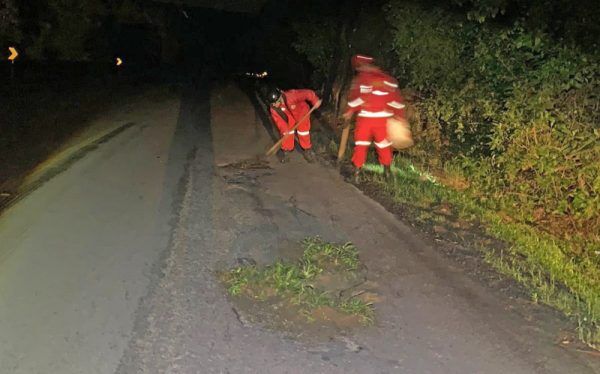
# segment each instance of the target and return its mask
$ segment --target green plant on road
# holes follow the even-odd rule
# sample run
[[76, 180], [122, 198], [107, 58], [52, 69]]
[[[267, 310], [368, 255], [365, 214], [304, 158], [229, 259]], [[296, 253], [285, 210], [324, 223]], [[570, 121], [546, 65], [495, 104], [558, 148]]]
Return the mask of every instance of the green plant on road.
[[261, 268], [254, 266], [248, 266], [238, 267], [222, 274], [221, 278], [227, 288], [229, 294], [233, 296], [249, 296], [260, 301], [275, 296], [288, 300], [293, 304], [301, 307], [302, 314], [312, 319], [311, 314], [316, 308], [325, 306], [334, 308], [343, 313], [358, 316], [361, 323], [365, 325], [372, 324], [374, 319], [373, 309], [372, 305], [354, 297], [342, 298], [318, 289], [318, 276], [324, 272], [350, 273], [356, 271], [360, 265], [357, 249], [351, 243], [339, 244], [328, 243], [317, 237], [313, 237], [303, 240], [304, 253], [298, 263], [287, 263], [279, 261], [272, 265]]

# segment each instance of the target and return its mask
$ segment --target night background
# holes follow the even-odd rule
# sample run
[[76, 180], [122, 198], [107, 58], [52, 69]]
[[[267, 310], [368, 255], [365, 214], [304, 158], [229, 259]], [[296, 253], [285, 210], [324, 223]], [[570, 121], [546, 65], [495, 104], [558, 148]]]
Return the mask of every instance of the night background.
[[[423, 337], [448, 349], [439, 367], [411, 361], [405, 372], [494, 372], [503, 365], [487, 350], [486, 324], [494, 319], [501, 346], [515, 344], [520, 358], [528, 348], [544, 357], [543, 372], [584, 373], [598, 371], [597, 352], [600, 342], [600, 8], [599, 0], [303, 0], [177, 0], [0, 0], [0, 302], [12, 300], [0, 308], [0, 357], [0, 372], [35, 372], [36, 366], [16, 357], [31, 352], [9, 337], [20, 334], [62, 336], [63, 331], [33, 327], [45, 317], [31, 315], [29, 322], [11, 323], [22, 311], [47, 308], [19, 298], [11, 285], [19, 283], [27, 295], [44, 294], [42, 283], [56, 292], [88, 276], [30, 281], [12, 279], [27, 270], [44, 275], [36, 256], [41, 252], [56, 260], [73, 255], [70, 270], [105, 261], [106, 271], [89, 270], [89, 274], [125, 274], [128, 260], [133, 268], [130, 283], [147, 280], [130, 302], [132, 320], [119, 327], [132, 334], [111, 345], [120, 372], [134, 372], [146, 356], [130, 339], [154, 339], [139, 318], [142, 309], [168, 316], [185, 311], [141, 303], [147, 293], [159, 300], [163, 274], [152, 277], [169, 253], [186, 253], [185, 263], [195, 264], [180, 289], [215, 289], [210, 281], [194, 279], [194, 274], [219, 273], [222, 263], [261, 267], [278, 256], [285, 230], [344, 241], [373, 237], [365, 246], [383, 251], [375, 230], [361, 232], [323, 227], [366, 214], [335, 208], [333, 188], [347, 188], [316, 171], [305, 172], [297, 158], [292, 164], [293, 173], [258, 156], [279, 139], [265, 102], [271, 89], [313, 89], [324, 103], [313, 115], [311, 135], [319, 165], [344, 178], [349, 156], [336, 162], [352, 78], [351, 57], [358, 53], [373, 56], [378, 66], [397, 80], [406, 105], [415, 146], [394, 153], [394, 181], [384, 180], [374, 152], [369, 155], [365, 179], [352, 182], [364, 198], [373, 199], [418, 233], [388, 240], [406, 244], [421, 234], [430, 238], [441, 260], [420, 259], [398, 260], [398, 267], [427, 263], [422, 269], [454, 267], [494, 298], [491, 302], [474, 297], [463, 278], [412, 280], [419, 295], [424, 284], [453, 285], [448, 294], [472, 295], [455, 304], [491, 305], [495, 311], [511, 309], [504, 300], [522, 300], [517, 308], [546, 335], [506, 337], [517, 319], [485, 313], [448, 311], [483, 325], [468, 344], [482, 349], [481, 359], [490, 357], [489, 363], [461, 359], [461, 342], [436, 341], [442, 332]], [[204, 259], [212, 267], [202, 268], [188, 252], [169, 251], [181, 225], [194, 234], [182, 241], [202, 249], [205, 231], [219, 232], [230, 210], [239, 239], [214, 234], [209, 240], [225, 254]], [[345, 355], [332, 348], [323, 361], [343, 372], [386, 372], [398, 369], [369, 355], [365, 365], [344, 366]], [[375, 307], [381, 333], [402, 325], [408, 336], [416, 336], [398, 310], [420, 316], [416, 309], [403, 310], [399, 304]], [[323, 224], [318, 213], [307, 213], [295, 194], [278, 201], [272, 196], [301, 188], [304, 182], [315, 206], [331, 208]], [[85, 287], [50, 298], [48, 309], [63, 313], [62, 306], [85, 298]], [[83, 217], [89, 217], [92, 235], [64, 244]], [[393, 277], [378, 290], [390, 300], [401, 298], [392, 285], [404, 282]], [[231, 355], [234, 369], [244, 370], [242, 353], [220, 347], [220, 358]], [[158, 354], [148, 372], [178, 372]], [[287, 370], [323, 370], [295, 356]], [[55, 359], [57, 352], [35, 351], [41, 367]], [[387, 358], [421, 353], [390, 346]], [[250, 200], [227, 194], [231, 186], [255, 195]], [[548, 347], [552, 344], [579, 352], [565, 358]], [[83, 353], [80, 362], [96, 362], [91, 372], [112, 372]], [[129, 257], [109, 264], [116, 255], [99, 255], [108, 247]], [[276, 215], [293, 208], [298, 225]], [[457, 318], [450, 325], [448, 335], [466, 329]], [[78, 167], [89, 167], [67, 182], [58, 182]], [[158, 248], [144, 260], [136, 246]], [[274, 185], [265, 169], [291, 184]], [[414, 305], [429, 305], [432, 317], [439, 308], [408, 296]], [[76, 367], [57, 366], [48, 372], [77, 372]], [[352, 309], [373, 312], [370, 300]], [[339, 192], [340, 201], [352, 202], [351, 192]], [[177, 315], [178, 333], [189, 320]], [[243, 283], [228, 278], [228, 292]], [[530, 357], [517, 360], [528, 373]], [[442, 330], [444, 315], [430, 322]], [[381, 259], [396, 261], [393, 255], [382, 251]], [[430, 291], [443, 301], [445, 289]], [[90, 304], [112, 297], [109, 290]], [[263, 372], [281, 372], [275, 363]], [[32, 261], [23, 260], [18, 253], [30, 253]], [[198, 216], [194, 224], [178, 218]], [[359, 227], [359, 220], [338, 224]], [[5, 357], [12, 357], [10, 366], [1, 366]], [[194, 205], [185, 199], [202, 196]], [[113, 233], [118, 222], [124, 234]], [[270, 342], [262, 354], [279, 344]], [[293, 349], [281, 348], [283, 358]], [[102, 335], [99, 327], [90, 338]]]

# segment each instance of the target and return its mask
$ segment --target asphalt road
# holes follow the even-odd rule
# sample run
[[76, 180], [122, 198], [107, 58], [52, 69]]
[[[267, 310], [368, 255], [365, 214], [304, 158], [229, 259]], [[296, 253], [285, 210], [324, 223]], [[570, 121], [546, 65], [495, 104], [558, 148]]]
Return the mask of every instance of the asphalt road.
[[88, 145], [97, 138], [81, 139], [82, 151], [65, 156], [48, 168], [55, 176], [5, 212], [0, 217], [0, 369], [0, 373], [111, 373], [115, 371], [133, 330], [134, 316], [141, 297], [146, 294], [160, 256], [168, 247], [183, 176], [197, 142], [198, 132], [191, 121], [179, 112], [192, 113], [177, 97], [166, 93], [147, 99], [143, 105], [121, 108], [105, 115], [97, 126], [109, 131], [126, 123], [125, 129], [100, 144]]
[[[385, 209], [342, 180], [334, 169], [316, 164], [309, 165], [296, 153], [285, 167], [273, 162], [248, 168], [236, 163], [255, 159], [271, 142], [247, 97], [236, 87], [229, 85], [185, 94], [180, 99], [168, 96], [140, 103], [117, 116], [120, 122], [135, 124], [95, 147], [0, 216], [0, 373], [425, 373], [597, 373], [599, 365], [587, 355], [555, 345], [560, 328], [568, 328], [560, 318], [542, 308], [523, 308], [469, 277]], [[287, 256], [299, 240], [315, 234], [329, 240], [354, 242], [382, 301], [376, 305], [376, 326], [349, 331], [297, 334], [273, 330], [247, 316], [227, 297], [215, 274], [236, 265], [240, 258], [250, 258], [262, 265]], [[114, 113], [105, 122], [114, 121]]]

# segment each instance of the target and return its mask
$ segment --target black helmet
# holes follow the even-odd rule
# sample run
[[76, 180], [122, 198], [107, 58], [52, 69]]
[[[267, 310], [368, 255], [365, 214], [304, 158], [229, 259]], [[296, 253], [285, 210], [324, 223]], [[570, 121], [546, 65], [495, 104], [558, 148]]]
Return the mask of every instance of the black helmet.
[[282, 91], [279, 89], [275, 87], [272, 87], [268, 92], [267, 96], [267, 100], [269, 104], [272, 104], [276, 102], [280, 99], [282, 95]]

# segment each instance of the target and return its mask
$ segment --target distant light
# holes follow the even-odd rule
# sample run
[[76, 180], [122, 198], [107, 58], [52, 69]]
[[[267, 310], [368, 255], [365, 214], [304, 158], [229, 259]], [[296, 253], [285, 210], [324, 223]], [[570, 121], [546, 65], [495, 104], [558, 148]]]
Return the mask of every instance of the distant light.
[[120, 57], [116, 57], [116, 66], [121, 66], [123, 63], [123, 61]]
[[13, 62], [18, 58], [19, 54], [15, 47], [12, 47], [12, 46], [8, 48], [10, 53], [10, 55], [8, 58], [9, 61], [11, 61], [11, 63], [15, 63]]
[[246, 72], [245, 75], [250, 77], [259, 78], [264, 78], [268, 76], [268, 72], [265, 71], [261, 73], [254, 73]]

